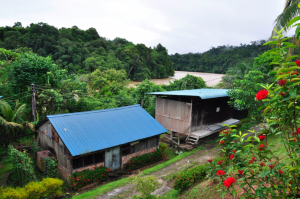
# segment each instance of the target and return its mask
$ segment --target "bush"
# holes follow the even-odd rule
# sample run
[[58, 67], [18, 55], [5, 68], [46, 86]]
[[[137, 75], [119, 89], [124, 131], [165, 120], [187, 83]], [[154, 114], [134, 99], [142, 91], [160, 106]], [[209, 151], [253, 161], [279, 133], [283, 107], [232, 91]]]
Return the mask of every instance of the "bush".
[[185, 189], [191, 186], [195, 183], [199, 181], [204, 178], [205, 178], [206, 174], [206, 171], [208, 167], [207, 164], [203, 164], [194, 167], [189, 170], [184, 172], [177, 177], [174, 185], [174, 189], [176, 190], [180, 190]]
[[103, 167], [95, 167], [94, 170], [89, 170], [89, 169], [78, 172], [73, 173], [69, 178], [70, 180], [70, 184], [71, 188], [76, 189], [78, 189], [86, 185], [96, 182], [104, 181], [108, 179], [109, 177], [109, 171], [111, 170], [106, 167], [102, 166]]
[[14, 188], [8, 187], [6, 188], [0, 187], [0, 198], [3, 199], [29, 199], [50, 198], [54, 198], [59, 196], [62, 194], [61, 187], [63, 183], [63, 181], [59, 179], [48, 178], [44, 178], [41, 182], [31, 182], [27, 184], [22, 188], [16, 187], [18, 188]]
[[159, 143], [159, 147], [164, 153], [168, 148], [168, 146], [164, 143]]
[[150, 153], [145, 154], [141, 155], [131, 158], [129, 162], [128, 163], [128, 167], [127, 171], [129, 171], [137, 169], [143, 167], [145, 164], [155, 162], [163, 159], [163, 158], [165, 154], [162, 149], [156, 149], [156, 150]]

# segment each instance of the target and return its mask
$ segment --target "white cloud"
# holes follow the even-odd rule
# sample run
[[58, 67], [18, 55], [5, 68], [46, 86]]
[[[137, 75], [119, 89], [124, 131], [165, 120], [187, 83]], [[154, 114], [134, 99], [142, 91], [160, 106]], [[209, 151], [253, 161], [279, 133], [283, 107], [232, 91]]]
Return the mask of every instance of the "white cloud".
[[208, 50], [212, 46], [229, 45], [237, 45], [263, 39], [267, 39], [270, 36], [275, 18], [282, 10], [285, 2], [281, 0], [190, 0], [186, 1], [182, 0], [111, 0], [107, 1], [99, 0], [53, 0], [49, 1], [31, 0], [12, 0], [1, 4], [0, 11], [1, 20], [0, 26], [11, 26], [19, 20], [25, 27], [31, 23], [45, 22], [58, 28], [65, 27], [71, 27], [75, 25], [82, 29], [86, 29], [93, 27], [97, 29], [99, 35], [111, 39], [118, 37], [124, 38], [135, 43], [143, 43], [147, 46], [154, 46], [160, 43], [168, 49], [170, 54], [176, 53], [201, 52]]

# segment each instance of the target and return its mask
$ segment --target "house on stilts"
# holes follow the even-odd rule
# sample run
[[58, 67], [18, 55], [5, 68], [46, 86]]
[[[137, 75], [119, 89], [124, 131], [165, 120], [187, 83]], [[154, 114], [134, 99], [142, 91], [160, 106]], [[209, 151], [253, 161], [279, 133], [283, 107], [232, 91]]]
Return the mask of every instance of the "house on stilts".
[[185, 144], [196, 145], [200, 139], [208, 136], [225, 129], [224, 124], [231, 125], [240, 123], [240, 119], [247, 117], [247, 111], [239, 111], [229, 106], [228, 102], [230, 99], [227, 93], [228, 89], [195, 89], [191, 90], [170, 91], [160, 92], [151, 92], [146, 94], [157, 95], [156, 103], [155, 119], [167, 129], [171, 131], [170, 139], [172, 144], [173, 143], [180, 145], [180, 140], [182, 137], [186, 137]]
[[151, 152], [156, 149], [159, 144], [159, 135], [168, 131], [139, 105], [133, 105], [124, 107], [111, 109], [83, 112], [53, 115], [49, 115], [43, 120], [38, 123], [35, 128], [38, 132], [38, 141], [44, 151], [43, 153], [38, 153], [38, 160], [47, 156], [55, 156], [58, 162], [58, 167], [62, 178], [66, 179], [72, 173], [86, 169], [92, 169], [97, 166], [105, 166], [114, 171], [121, 170], [131, 158], [135, 156]]

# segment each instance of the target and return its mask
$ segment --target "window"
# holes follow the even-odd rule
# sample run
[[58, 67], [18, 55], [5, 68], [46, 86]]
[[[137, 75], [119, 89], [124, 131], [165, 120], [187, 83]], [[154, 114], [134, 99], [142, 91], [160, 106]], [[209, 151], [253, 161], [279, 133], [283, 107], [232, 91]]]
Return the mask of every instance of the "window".
[[97, 164], [103, 162], [104, 162], [104, 152], [98, 152], [100, 153], [92, 154], [80, 157], [73, 159], [73, 169], [75, 169], [88, 166], [90, 165]]
[[146, 140], [142, 140], [140, 141], [139, 142], [139, 143], [135, 145], [135, 152], [138, 152], [143, 150], [146, 149]]
[[153, 138], [149, 138], [147, 141], [147, 147], [148, 149], [154, 147], [158, 146], [157, 145], [157, 137], [151, 137]]
[[127, 144], [126, 144], [122, 146], [121, 147], [121, 152], [122, 156], [125, 156], [131, 154], [135, 152], [135, 145], [130, 146], [132, 145], [129, 143]]
[[96, 153], [95, 156], [95, 161], [96, 165], [98, 163], [104, 162], [104, 152], [100, 152], [102, 153]]
[[94, 154], [90, 154], [92, 155], [88, 155], [84, 157], [84, 166], [88, 166], [94, 164]]
[[83, 158], [82, 157], [80, 158], [73, 159], [73, 169], [75, 169], [83, 167]]

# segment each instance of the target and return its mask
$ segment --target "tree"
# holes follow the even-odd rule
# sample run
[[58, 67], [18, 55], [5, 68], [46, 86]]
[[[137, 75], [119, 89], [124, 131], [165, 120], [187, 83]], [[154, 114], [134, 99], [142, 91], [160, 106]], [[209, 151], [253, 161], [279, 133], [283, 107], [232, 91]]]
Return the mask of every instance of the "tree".
[[18, 101], [16, 103], [14, 109], [12, 109], [10, 105], [5, 101], [4, 100], [0, 100], [0, 107], [1, 113], [3, 116], [4, 117], [0, 116], [0, 124], [6, 127], [13, 128], [11, 129], [17, 128], [21, 129], [23, 128], [23, 124], [19, 124], [23, 122], [23, 116], [25, 113], [26, 109], [26, 105], [24, 104], [21, 105]]
[[11, 81], [14, 85], [13, 87], [15, 92], [23, 92], [27, 90], [28, 90], [28, 88], [32, 83], [42, 85], [46, 84], [48, 79], [48, 75], [47, 73], [51, 71], [52, 67], [54, 67], [55, 66], [51, 58], [49, 57], [44, 58], [44, 57], [38, 55], [33, 53], [27, 54], [28, 53], [24, 53], [19, 56], [19, 59], [13, 62], [12, 61], [12, 66], [10, 71], [9, 73], [9, 77]]
[[245, 75], [244, 79], [238, 79], [234, 80], [233, 84], [235, 88], [229, 91], [229, 95], [231, 99], [231, 101], [229, 101], [229, 104], [234, 107], [241, 110], [250, 108], [253, 109], [254, 107], [258, 108], [258, 104], [255, 100], [255, 96], [256, 94], [261, 88], [260, 84], [263, 82], [264, 77], [264, 73], [263, 73], [259, 71], [250, 71], [249, 73]]
[[[300, 0], [286, 0], [284, 8], [281, 14], [277, 16], [276, 21], [275, 19], [275, 24], [274, 28], [278, 30], [281, 30], [282, 28], [286, 28], [289, 21], [296, 16], [298, 16], [300, 13], [298, 6], [298, 5], [300, 2]], [[273, 36], [275, 34], [274, 30], [273, 32]]]

